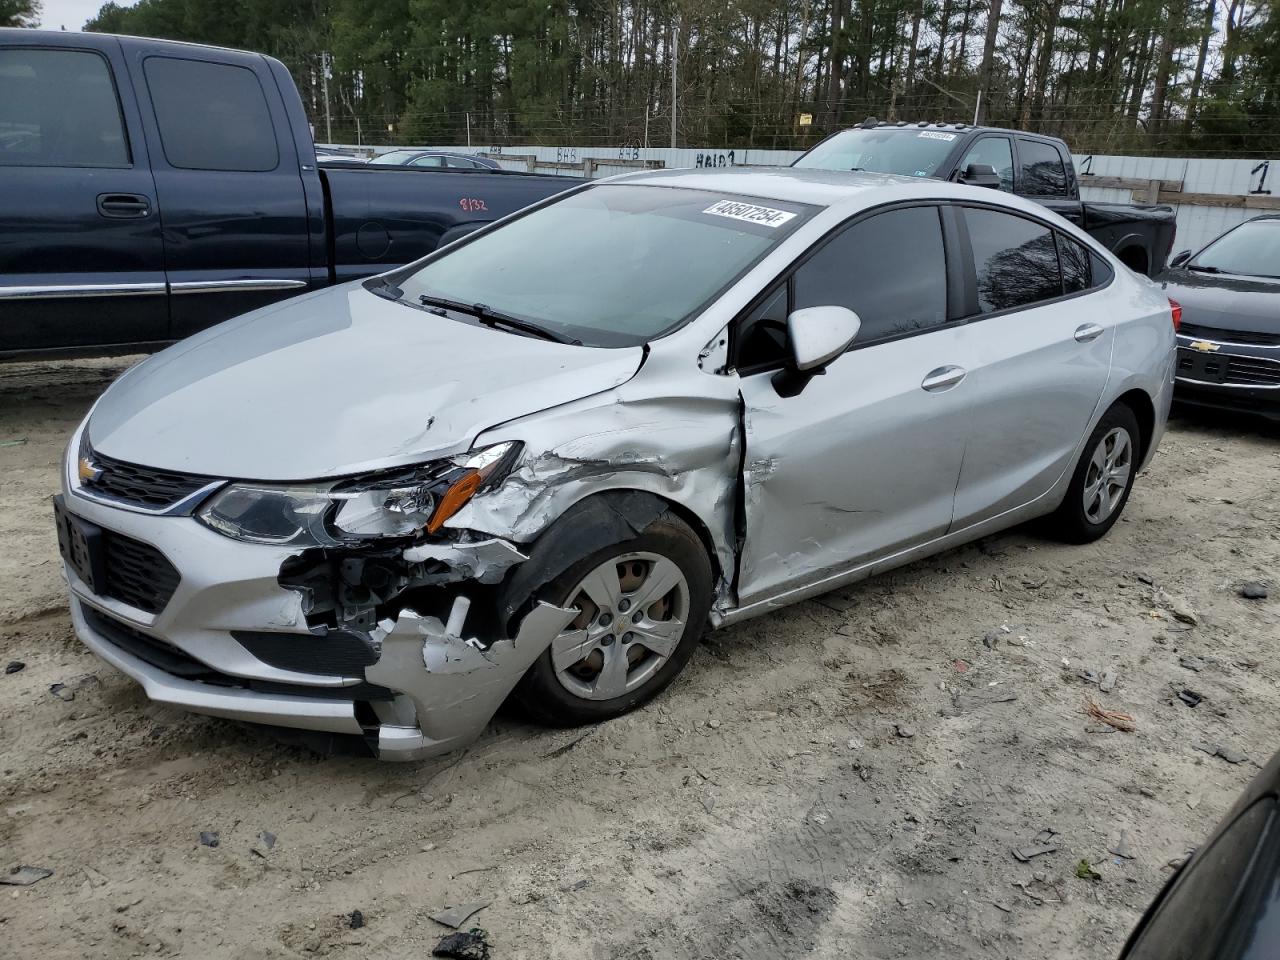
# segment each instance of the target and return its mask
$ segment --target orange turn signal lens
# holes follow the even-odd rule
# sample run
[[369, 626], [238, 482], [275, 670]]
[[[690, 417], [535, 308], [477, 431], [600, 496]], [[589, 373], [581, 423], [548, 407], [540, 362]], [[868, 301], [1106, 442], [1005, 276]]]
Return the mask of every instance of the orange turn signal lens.
[[452, 485], [441, 498], [427, 525], [427, 532], [434, 534], [450, 518], [464, 507], [482, 485], [484, 477], [480, 471], [474, 469]]

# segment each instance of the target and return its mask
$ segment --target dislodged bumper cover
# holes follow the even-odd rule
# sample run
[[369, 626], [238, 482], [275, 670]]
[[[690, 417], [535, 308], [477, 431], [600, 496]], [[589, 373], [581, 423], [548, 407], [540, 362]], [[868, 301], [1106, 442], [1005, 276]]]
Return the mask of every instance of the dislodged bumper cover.
[[380, 726], [379, 757], [390, 760], [415, 760], [460, 748], [476, 738], [528, 668], [548, 647], [556, 635], [578, 615], [577, 609], [564, 609], [541, 601], [524, 617], [514, 639], [501, 639], [485, 647], [477, 640], [450, 634], [440, 619], [405, 609], [382, 641], [380, 661], [365, 670], [366, 679], [404, 693], [414, 705], [414, 724]]

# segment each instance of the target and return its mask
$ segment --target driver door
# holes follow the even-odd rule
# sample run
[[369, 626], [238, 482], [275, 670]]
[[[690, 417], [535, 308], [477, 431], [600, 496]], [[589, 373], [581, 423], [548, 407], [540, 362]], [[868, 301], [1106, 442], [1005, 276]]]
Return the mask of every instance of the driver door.
[[[960, 296], [947, 272], [940, 210], [934, 205], [897, 207], [859, 220], [827, 239], [738, 323], [734, 341], [746, 422], [744, 473], [746, 533], [739, 578], [739, 602], [744, 605], [776, 597], [945, 535], [950, 523], [969, 425], [966, 376], [971, 354], [965, 328], [948, 322]], [[818, 304], [846, 306], [859, 314], [863, 325], [851, 348], [794, 396], [781, 395], [773, 380], [785, 361], [786, 313]]]

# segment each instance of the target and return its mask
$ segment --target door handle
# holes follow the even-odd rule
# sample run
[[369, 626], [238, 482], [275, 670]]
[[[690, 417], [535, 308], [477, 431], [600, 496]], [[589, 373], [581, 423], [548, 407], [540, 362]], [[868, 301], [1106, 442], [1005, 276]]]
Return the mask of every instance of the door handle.
[[922, 389], [931, 392], [941, 392], [956, 386], [965, 378], [967, 371], [959, 366], [947, 365], [935, 369], [926, 375], [921, 384]]
[[1075, 330], [1074, 335], [1075, 340], [1082, 343], [1091, 341], [1101, 336], [1104, 332], [1104, 328], [1098, 324], [1092, 323], [1087, 323], [1080, 326]]
[[97, 201], [97, 209], [100, 215], [106, 218], [117, 219], [129, 219], [144, 218], [150, 215], [150, 202], [147, 197], [135, 194], [112, 194], [98, 194]]

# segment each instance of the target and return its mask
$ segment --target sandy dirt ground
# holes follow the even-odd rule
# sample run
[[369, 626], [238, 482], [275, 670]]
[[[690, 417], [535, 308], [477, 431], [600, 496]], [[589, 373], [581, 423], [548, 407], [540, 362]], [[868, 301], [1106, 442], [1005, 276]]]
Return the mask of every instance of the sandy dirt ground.
[[[1111, 536], [1096, 545], [1066, 548], [1017, 530], [708, 637], [681, 678], [645, 710], [595, 729], [552, 732], [504, 715], [465, 753], [411, 766], [315, 756], [248, 727], [151, 706], [136, 685], [80, 648], [66, 616], [49, 506], [64, 438], [125, 360], [0, 367], [0, 664], [22, 660], [26, 668], [0, 677], [0, 869], [27, 863], [54, 871], [32, 887], [0, 887], [0, 955], [16, 957], [387, 958], [427, 956], [447, 930], [429, 917], [446, 906], [490, 900], [469, 923], [487, 930], [493, 958], [917, 958], [1113, 957], [1176, 860], [1205, 835], [1280, 741], [1280, 430], [1226, 418], [1178, 420]], [[1085, 714], [1086, 700], [1133, 716], [1134, 732], [1118, 732]], [[1056, 850], [1022, 863], [1012, 853], [1048, 829]], [[1271, 599], [1250, 602], [1237, 595], [1241, 581], [1269, 582]], [[1195, 748], [1219, 743], [1249, 758], [1236, 765]], [[1175, 697], [1187, 687], [1206, 698], [1192, 709]], [[1107, 693], [1080, 673], [1116, 676]], [[56, 682], [75, 692], [68, 702], [49, 692]], [[201, 831], [218, 832], [218, 847], [200, 845]], [[1132, 860], [1113, 855], [1122, 833]], [[1101, 878], [1076, 876], [1083, 859]]]

